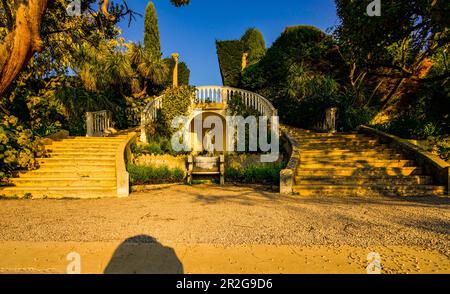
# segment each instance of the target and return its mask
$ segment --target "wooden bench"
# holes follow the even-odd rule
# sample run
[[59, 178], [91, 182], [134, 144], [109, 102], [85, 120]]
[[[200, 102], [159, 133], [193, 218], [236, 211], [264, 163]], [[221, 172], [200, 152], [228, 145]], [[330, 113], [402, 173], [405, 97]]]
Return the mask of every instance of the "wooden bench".
[[196, 175], [204, 175], [202, 176], [216, 175], [220, 176], [220, 185], [224, 185], [225, 181], [225, 159], [223, 155], [215, 157], [200, 157], [188, 156], [187, 163], [187, 180], [188, 184], [192, 184], [193, 176]]

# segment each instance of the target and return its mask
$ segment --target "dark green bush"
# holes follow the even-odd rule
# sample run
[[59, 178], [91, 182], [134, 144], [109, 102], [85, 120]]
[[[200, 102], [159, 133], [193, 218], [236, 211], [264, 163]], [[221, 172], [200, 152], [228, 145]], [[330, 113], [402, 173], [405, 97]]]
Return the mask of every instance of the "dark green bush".
[[128, 167], [128, 171], [130, 175], [131, 184], [134, 185], [157, 184], [162, 183], [172, 183], [181, 182], [184, 178], [184, 170], [177, 168], [169, 168], [166, 166], [161, 167], [149, 166], [143, 166], [139, 165], [129, 164]]
[[296, 26], [287, 28], [268, 50], [264, 57], [256, 64], [251, 66], [245, 70], [241, 81], [244, 88], [255, 91], [268, 98], [279, 111], [280, 119], [284, 123], [305, 128], [311, 128], [323, 119], [324, 113], [327, 108], [340, 105], [339, 97], [341, 89], [339, 82], [341, 61], [334, 56], [335, 44], [332, 38], [317, 28], [306, 26]]
[[281, 170], [285, 168], [285, 164], [281, 163], [272, 163], [268, 164], [256, 165], [251, 165], [247, 167], [243, 168], [232, 168], [230, 167], [226, 169], [226, 178], [228, 181], [244, 183], [251, 184], [259, 184], [278, 185], [280, 180], [280, 174]]

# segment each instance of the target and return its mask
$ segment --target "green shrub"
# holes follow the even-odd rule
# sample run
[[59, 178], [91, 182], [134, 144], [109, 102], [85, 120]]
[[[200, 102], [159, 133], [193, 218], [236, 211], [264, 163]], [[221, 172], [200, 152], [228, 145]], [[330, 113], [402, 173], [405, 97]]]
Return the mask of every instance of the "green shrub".
[[136, 145], [136, 144], [132, 145], [132, 152], [137, 155], [161, 155], [165, 154], [176, 155], [176, 151], [175, 153], [172, 148], [170, 139], [163, 137], [155, 136], [157, 137], [152, 137], [149, 139], [149, 143]]
[[44, 151], [43, 147], [39, 142], [39, 138], [34, 136], [31, 130], [26, 128], [20, 124], [17, 118], [13, 116], [2, 116], [0, 119], [0, 181], [12, 175], [12, 172], [21, 169], [34, 169], [38, 166], [36, 158], [42, 155]]
[[185, 116], [191, 104], [192, 97], [195, 95], [195, 88], [188, 86], [180, 86], [180, 87], [168, 89], [162, 93], [165, 95], [162, 104], [162, 108], [158, 112], [156, 126], [156, 134], [162, 137], [170, 138], [176, 130], [172, 126], [172, 120], [179, 116]]
[[226, 177], [228, 181], [245, 183], [250, 184], [263, 184], [278, 185], [280, 180], [280, 174], [281, 170], [285, 168], [285, 164], [281, 163], [272, 163], [268, 164], [256, 165], [251, 165], [247, 167], [243, 168], [234, 168], [230, 167], [226, 168]]
[[170, 168], [166, 166], [159, 167], [153, 166], [146, 166], [130, 164], [128, 166], [128, 171], [130, 175], [131, 184], [134, 185], [157, 184], [162, 183], [172, 183], [181, 182], [184, 178], [185, 174], [183, 170], [178, 168]]

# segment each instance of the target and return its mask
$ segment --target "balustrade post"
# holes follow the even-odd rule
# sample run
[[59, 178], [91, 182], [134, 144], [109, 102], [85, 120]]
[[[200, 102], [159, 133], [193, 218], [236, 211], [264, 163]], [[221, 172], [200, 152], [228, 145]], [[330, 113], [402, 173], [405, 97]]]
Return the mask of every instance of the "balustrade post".
[[94, 135], [94, 117], [92, 112], [87, 112], [86, 115], [86, 136], [89, 137], [93, 137]]
[[144, 113], [142, 113], [141, 116], [141, 130], [140, 141], [143, 143], [148, 143], [148, 140], [146, 132], [147, 118], [146, 114]]
[[228, 104], [228, 99], [227, 90], [223, 89], [221, 89], [221, 99], [223, 104], [226, 105]]

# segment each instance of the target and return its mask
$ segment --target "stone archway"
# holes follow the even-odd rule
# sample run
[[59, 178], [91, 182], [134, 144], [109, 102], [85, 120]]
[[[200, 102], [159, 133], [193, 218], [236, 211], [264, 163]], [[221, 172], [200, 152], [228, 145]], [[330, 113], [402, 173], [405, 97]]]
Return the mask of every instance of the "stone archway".
[[206, 149], [204, 145], [206, 135], [208, 131], [210, 132], [215, 129], [216, 132], [212, 139], [215, 151], [221, 153], [227, 151], [226, 147], [227, 142], [226, 137], [227, 133], [226, 112], [225, 110], [201, 110], [193, 113], [189, 122], [189, 128], [191, 143], [192, 148], [194, 153], [201, 153]]

